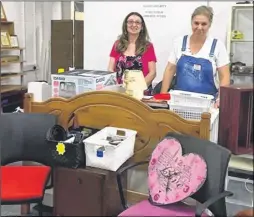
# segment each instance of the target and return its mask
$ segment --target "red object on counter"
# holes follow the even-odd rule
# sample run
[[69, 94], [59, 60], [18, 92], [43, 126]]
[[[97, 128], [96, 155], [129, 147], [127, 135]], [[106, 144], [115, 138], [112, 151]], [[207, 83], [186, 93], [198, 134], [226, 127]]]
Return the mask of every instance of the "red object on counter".
[[154, 97], [153, 95], [154, 99], [165, 100], [170, 100], [170, 98], [171, 98], [169, 93], [161, 93], [159, 94], [155, 94]]

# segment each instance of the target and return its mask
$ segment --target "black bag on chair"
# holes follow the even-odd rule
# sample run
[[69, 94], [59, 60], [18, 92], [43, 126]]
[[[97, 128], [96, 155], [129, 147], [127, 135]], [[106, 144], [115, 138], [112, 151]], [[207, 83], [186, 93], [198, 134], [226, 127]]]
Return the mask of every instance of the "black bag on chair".
[[[53, 160], [52, 164], [55, 166], [59, 166], [63, 167], [74, 168], [84, 167], [86, 166], [85, 161], [86, 163], [85, 154], [84, 144], [83, 141], [84, 137], [82, 133], [78, 132], [74, 134], [74, 140], [70, 142], [63, 142], [67, 140], [68, 140], [68, 135], [66, 131], [62, 126], [58, 125], [54, 125], [53, 127], [49, 129], [47, 133], [46, 138], [48, 145], [49, 150]], [[72, 136], [71, 135], [70, 140]]]

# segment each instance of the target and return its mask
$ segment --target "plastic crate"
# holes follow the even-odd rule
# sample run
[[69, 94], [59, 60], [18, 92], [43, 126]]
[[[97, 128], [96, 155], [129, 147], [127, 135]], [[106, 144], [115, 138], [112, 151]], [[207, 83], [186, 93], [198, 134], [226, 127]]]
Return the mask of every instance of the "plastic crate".
[[170, 91], [170, 95], [171, 97], [170, 102], [176, 106], [188, 106], [199, 107], [210, 108], [212, 103], [212, 101], [214, 98], [214, 96], [205, 94], [202, 94], [184, 91], [176, 90], [172, 90]]
[[216, 143], [218, 142], [219, 114], [219, 109], [201, 107], [197, 107], [185, 106], [175, 105], [169, 102], [169, 109], [177, 114], [183, 118], [187, 120], [189, 120], [200, 121], [202, 113], [207, 112], [211, 113], [210, 132], [210, 141]]
[[210, 108], [208, 107], [200, 107], [176, 105], [170, 102], [169, 103], [169, 109], [177, 114], [183, 118], [189, 120], [200, 120], [201, 118], [201, 114], [204, 112], [209, 112]]

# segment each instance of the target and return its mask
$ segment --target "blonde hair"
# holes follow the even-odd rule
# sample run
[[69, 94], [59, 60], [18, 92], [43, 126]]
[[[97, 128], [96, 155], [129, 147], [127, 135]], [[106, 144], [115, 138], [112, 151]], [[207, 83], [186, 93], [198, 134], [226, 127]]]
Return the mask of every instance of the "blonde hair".
[[211, 24], [213, 20], [213, 8], [208, 6], [203, 6], [205, 5], [201, 6], [200, 6], [196, 8], [192, 14], [191, 19], [193, 20], [194, 17], [198, 15], [203, 15], [207, 17], [209, 20]]

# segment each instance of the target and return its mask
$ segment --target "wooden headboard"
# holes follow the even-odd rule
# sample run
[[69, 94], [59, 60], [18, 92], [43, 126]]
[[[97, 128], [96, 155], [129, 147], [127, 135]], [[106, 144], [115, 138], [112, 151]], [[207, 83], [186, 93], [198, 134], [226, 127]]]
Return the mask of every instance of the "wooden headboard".
[[189, 121], [185, 120], [173, 112], [163, 109], [153, 109], [142, 102], [137, 100], [122, 93], [107, 91], [96, 91], [82, 94], [70, 99], [54, 98], [44, 102], [33, 102], [33, 94], [26, 94], [24, 102], [24, 111], [27, 113], [49, 113], [57, 115], [59, 122], [63, 127], [67, 128], [72, 123], [68, 123], [71, 116], [74, 112], [80, 126], [86, 126], [100, 129], [106, 126], [111, 126], [136, 130], [138, 132], [136, 140], [135, 149], [134, 161], [138, 161], [143, 160], [150, 155], [156, 145], [167, 133], [173, 131], [198, 137], [209, 140], [210, 134], [210, 113], [203, 113], [201, 121]]

